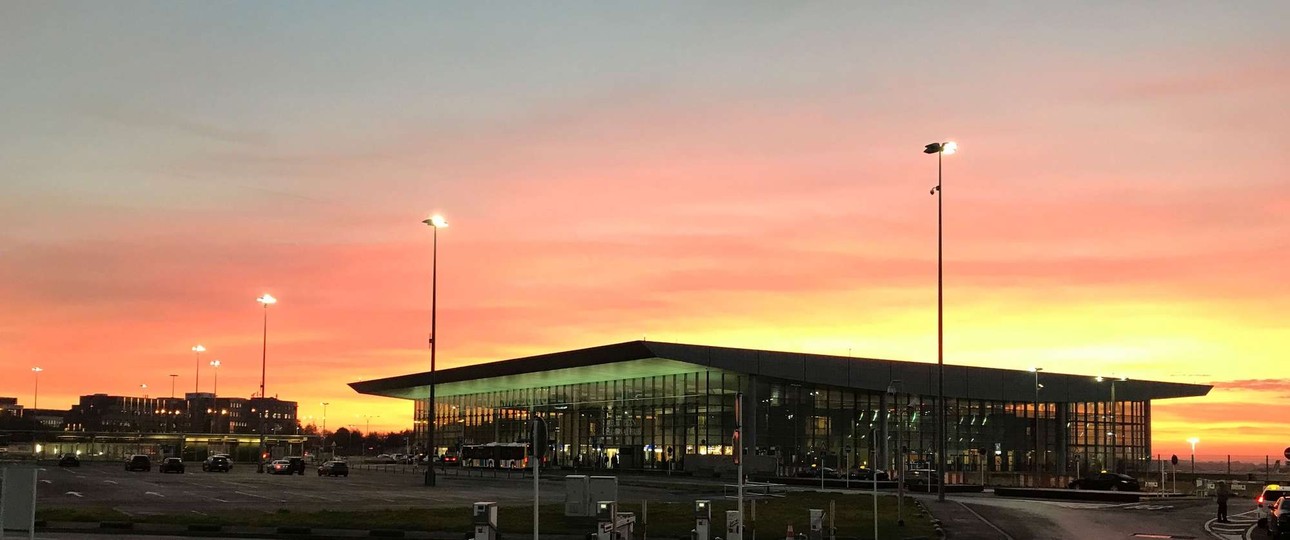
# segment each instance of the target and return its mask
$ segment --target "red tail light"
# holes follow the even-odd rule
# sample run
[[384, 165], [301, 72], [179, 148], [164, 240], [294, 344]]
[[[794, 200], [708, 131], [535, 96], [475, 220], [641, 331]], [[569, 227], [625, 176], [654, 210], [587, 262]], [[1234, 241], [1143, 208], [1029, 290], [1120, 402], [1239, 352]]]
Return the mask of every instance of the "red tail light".
[[1262, 495], [1261, 495], [1256, 499], [1256, 503], [1260, 506], [1262, 506], [1264, 500]]

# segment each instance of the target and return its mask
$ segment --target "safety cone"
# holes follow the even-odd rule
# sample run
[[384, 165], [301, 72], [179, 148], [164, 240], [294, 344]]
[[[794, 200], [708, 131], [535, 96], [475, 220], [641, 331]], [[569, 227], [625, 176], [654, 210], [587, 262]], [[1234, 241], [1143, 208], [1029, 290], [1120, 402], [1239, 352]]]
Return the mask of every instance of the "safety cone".
[[796, 538], [792, 525], [788, 523], [785, 540], [795, 540]]

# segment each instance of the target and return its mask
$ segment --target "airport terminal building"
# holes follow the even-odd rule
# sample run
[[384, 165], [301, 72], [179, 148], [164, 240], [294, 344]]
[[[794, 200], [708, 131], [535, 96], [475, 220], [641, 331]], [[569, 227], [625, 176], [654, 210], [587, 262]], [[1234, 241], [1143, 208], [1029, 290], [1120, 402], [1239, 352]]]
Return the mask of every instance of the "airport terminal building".
[[[778, 474], [792, 474], [819, 464], [840, 469], [874, 465], [889, 470], [935, 468], [937, 420], [937, 364], [640, 341], [635, 341], [441, 370], [435, 374], [436, 455], [453, 455], [465, 445], [528, 441], [526, 422], [534, 412], [547, 420], [551, 460], [565, 467], [692, 470], [732, 459], [736, 396], [742, 392], [745, 415], [743, 437], [749, 462], [770, 463]], [[1151, 458], [1151, 400], [1207, 395], [1211, 386], [1137, 380], [1098, 380], [1093, 376], [947, 365], [943, 368], [946, 403], [946, 470], [954, 473], [1043, 471], [1052, 475], [1107, 468], [1128, 472], [1148, 470]], [[429, 371], [349, 384], [359, 393], [416, 400], [414, 426], [424, 442], [429, 414]]]

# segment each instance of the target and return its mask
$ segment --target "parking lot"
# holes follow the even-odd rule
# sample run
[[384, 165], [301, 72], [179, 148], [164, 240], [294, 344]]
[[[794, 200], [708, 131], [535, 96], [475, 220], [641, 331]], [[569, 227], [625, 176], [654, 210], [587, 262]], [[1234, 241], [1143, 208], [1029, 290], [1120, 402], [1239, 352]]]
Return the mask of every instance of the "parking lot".
[[[245, 509], [306, 511], [379, 509], [442, 506], [466, 508], [475, 501], [493, 501], [503, 504], [532, 504], [532, 478], [440, 476], [437, 488], [423, 486], [423, 476], [415, 472], [352, 470], [349, 477], [318, 477], [314, 466], [309, 467], [304, 476], [257, 474], [253, 465], [237, 464], [230, 473], [201, 472], [200, 463], [188, 463], [186, 474], [160, 474], [155, 466], [151, 472], [126, 472], [121, 464], [95, 463], [77, 467], [44, 466], [38, 477], [38, 507], [43, 508], [112, 508], [131, 515], [190, 513], [203, 514]], [[656, 488], [620, 486], [620, 499], [665, 499], [670, 491]], [[545, 479], [541, 481], [541, 503], [561, 503], [564, 499], [563, 480]]]

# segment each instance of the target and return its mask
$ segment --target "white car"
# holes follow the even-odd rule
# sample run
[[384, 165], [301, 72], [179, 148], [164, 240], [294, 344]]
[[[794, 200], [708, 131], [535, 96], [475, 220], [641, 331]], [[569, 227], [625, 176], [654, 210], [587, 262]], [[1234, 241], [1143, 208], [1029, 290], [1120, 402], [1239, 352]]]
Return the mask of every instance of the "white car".
[[1271, 508], [1276, 501], [1282, 497], [1290, 495], [1290, 491], [1284, 490], [1279, 484], [1269, 484], [1264, 489], [1255, 502], [1257, 506], [1256, 511], [1257, 523], [1258, 527], [1264, 528], [1268, 528], [1268, 519]]

